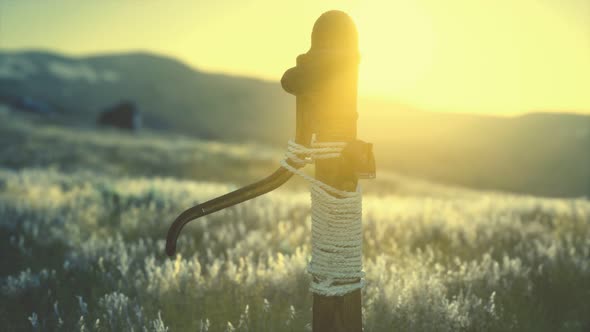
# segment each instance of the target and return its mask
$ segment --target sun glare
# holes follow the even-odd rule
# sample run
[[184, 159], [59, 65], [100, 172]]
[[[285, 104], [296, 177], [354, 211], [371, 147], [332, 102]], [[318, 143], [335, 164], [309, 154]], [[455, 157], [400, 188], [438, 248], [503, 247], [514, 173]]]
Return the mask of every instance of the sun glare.
[[361, 95], [397, 100], [428, 109], [455, 111], [473, 111], [508, 114], [516, 112], [552, 110], [589, 111], [590, 101], [584, 87], [590, 84], [590, 21], [568, 19], [562, 12], [565, 8], [532, 1], [524, 1], [516, 3], [458, 1], [443, 2], [430, 1], [363, 3], [350, 10], [359, 29], [362, 58], [359, 87]]
[[[276, 81], [295, 61], [295, 55], [305, 52], [309, 46], [310, 27], [323, 12], [334, 9], [344, 10], [354, 18], [360, 34], [361, 60], [359, 91], [360, 97], [374, 97], [410, 104], [427, 110], [507, 113], [545, 110], [590, 112], [590, 102], [586, 88], [590, 83], [590, 1], [541, 2], [533, 0], [511, 1], [428, 0], [410, 1], [363, 1], [351, 0], [283, 3], [265, 0], [219, 4], [178, 0], [172, 5], [166, 2], [42, 2], [1, 2], [0, 48], [13, 49], [39, 48], [72, 54], [92, 54], [143, 50], [173, 57], [201, 70], [257, 77]], [[49, 21], [51, 25], [39, 24]]]
[[359, 87], [361, 93], [375, 96], [410, 95], [417, 96], [420, 92], [416, 90], [422, 81], [427, 78], [432, 69], [437, 40], [433, 26], [429, 17], [420, 12], [416, 2], [404, 2], [396, 4], [389, 2], [380, 6], [367, 6], [359, 8], [357, 13], [353, 13], [359, 30], [362, 59]]

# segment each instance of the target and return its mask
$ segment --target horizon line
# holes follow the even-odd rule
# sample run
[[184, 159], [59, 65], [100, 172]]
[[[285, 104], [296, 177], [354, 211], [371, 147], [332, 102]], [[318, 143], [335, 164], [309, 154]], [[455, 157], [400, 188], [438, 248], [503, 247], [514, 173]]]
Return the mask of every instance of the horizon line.
[[[144, 55], [166, 59], [177, 62], [196, 72], [213, 75], [218, 75], [264, 82], [271, 84], [280, 83], [280, 79], [276, 79], [263, 76], [256, 76], [243, 73], [220, 70], [208, 69], [204, 69], [181, 58], [165, 52], [140, 48], [134, 49], [104, 51], [82, 52], [74, 52], [38, 47], [31, 47], [9, 48], [0, 45], [0, 53], [43, 53], [51, 55], [71, 58], [79, 60], [96, 57], [107, 56], [125, 55], [129, 56], [138, 55]], [[561, 110], [541, 109], [518, 110], [504, 111], [493, 111], [481, 109], [477, 110], [472, 110], [441, 106], [430, 106], [419, 105], [422, 103], [407, 102], [398, 98], [393, 98], [375, 94], [367, 93], [359, 94], [359, 99], [369, 102], [386, 103], [396, 104], [415, 111], [431, 112], [451, 114], [461, 114], [502, 117], [516, 117], [533, 114], [552, 114], [579, 115], [590, 116], [590, 109], [586, 110], [580, 109], [565, 109]]]

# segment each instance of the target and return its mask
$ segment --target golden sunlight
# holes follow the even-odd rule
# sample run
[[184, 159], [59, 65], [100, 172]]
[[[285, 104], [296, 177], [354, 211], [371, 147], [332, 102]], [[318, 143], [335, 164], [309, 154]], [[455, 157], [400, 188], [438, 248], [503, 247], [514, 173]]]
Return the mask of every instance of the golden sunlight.
[[[85, 3], [66, 1], [39, 2], [35, 1], [4, 2], [0, 5], [1, 27], [0, 49], [41, 48], [76, 54], [125, 52], [140, 50], [171, 56], [202, 70], [278, 80], [286, 68], [294, 64], [293, 54], [304, 53], [309, 46], [309, 35], [300, 32], [308, 31], [317, 17], [326, 10], [339, 9], [351, 14], [358, 26], [362, 56], [359, 90], [361, 96], [395, 101], [434, 111], [453, 111], [504, 114], [538, 111], [590, 112], [590, 100], [586, 90], [590, 83], [590, 2], [583, 0], [560, 2], [526, 0], [518, 1], [421, 0], [417, 1], [302, 1], [286, 3], [266, 0], [206, 4], [180, 0], [171, 5], [167, 2], [116, 1]], [[37, 22], [53, 22], [49, 26]]]

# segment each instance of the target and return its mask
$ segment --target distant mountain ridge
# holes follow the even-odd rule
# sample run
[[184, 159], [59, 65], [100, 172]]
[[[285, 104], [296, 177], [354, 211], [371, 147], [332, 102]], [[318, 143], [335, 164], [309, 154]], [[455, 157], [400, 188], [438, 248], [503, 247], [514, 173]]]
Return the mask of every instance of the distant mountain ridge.
[[[79, 127], [94, 127], [98, 113], [103, 109], [122, 100], [133, 100], [142, 109], [144, 125], [149, 128], [183, 134], [205, 139], [233, 142], [251, 141], [276, 146], [282, 146], [294, 133], [295, 98], [283, 91], [279, 83], [250, 78], [201, 72], [170, 58], [144, 53], [114, 54], [73, 58], [47, 52], [0, 52], [0, 98], [7, 96], [24, 96], [40, 100], [55, 107], [59, 116], [52, 120]], [[455, 113], [428, 112], [392, 102], [361, 100], [359, 104], [359, 138], [374, 143], [378, 166], [408, 175], [476, 188], [502, 190], [548, 196], [590, 196], [590, 115], [551, 113], [533, 113], [516, 117], [501, 117]]]
[[173, 59], [145, 53], [115, 54], [73, 58], [45, 52], [0, 52], [0, 96], [5, 95], [31, 96], [56, 106], [68, 120], [80, 125], [93, 125], [99, 111], [121, 100], [134, 100], [144, 112], [144, 124], [155, 129], [171, 130], [202, 138], [221, 140], [250, 140], [274, 143], [277, 137], [286, 138], [293, 128], [292, 122], [294, 105], [293, 98], [282, 91], [279, 83], [197, 71]]

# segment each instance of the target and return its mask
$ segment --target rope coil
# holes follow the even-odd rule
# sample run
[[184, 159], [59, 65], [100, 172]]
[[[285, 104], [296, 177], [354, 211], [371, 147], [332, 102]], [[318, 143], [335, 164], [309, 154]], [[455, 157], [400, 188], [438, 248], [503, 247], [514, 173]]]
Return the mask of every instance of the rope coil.
[[300, 167], [320, 159], [338, 158], [346, 143], [341, 142], [316, 142], [312, 140], [311, 147], [306, 147], [289, 140], [286, 158], [281, 161], [281, 166], [307, 180], [311, 185], [312, 249], [312, 257], [307, 269], [309, 273], [313, 276], [310, 289], [314, 293], [326, 296], [341, 296], [363, 287], [365, 274], [362, 269], [362, 194], [359, 185], [355, 192], [344, 191], [333, 187], [306, 174], [301, 170], [290, 165], [289, 161]]

